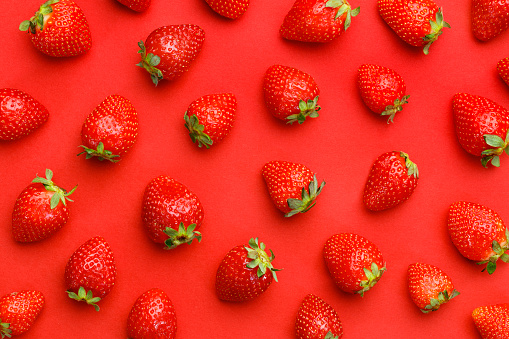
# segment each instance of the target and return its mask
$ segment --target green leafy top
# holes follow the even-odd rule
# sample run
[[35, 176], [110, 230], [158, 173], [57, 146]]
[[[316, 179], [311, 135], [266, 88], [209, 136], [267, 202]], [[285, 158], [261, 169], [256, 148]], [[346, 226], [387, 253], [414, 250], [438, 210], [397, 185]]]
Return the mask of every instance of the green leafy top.
[[501, 245], [497, 240], [493, 240], [492, 245], [492, 249], [495, 253], [487, 260], [476, 263], [480, 265], [483, 264], [488, 264], [482, 271], [486, 271], [490, 274], [493, 274], [495, 272], [497, 264], [496, 263], [499, 259], [506, 263], [509, 263], [509, 254], [506, 252], [509, 252], [509, 231], [506, 227], [505, 234], [505, 244]]
[[83, 286], [80, 286], [76, 295], [76, 293], [71, 291], [67, 291], [69, 299], [70, 298], [79, 301], [84, 301], [88, 304], [93, 306], [97, 312], [101, 309], [100, 308], [97, 304], [101, 299], [100, 297], [95, 297], [93, 296], [93, 292], [90, 290], [87, 292]]
[[89, 159], [95, 157], [100, 161], [107, 160], [111, 162], [117, 162], [121, 160], [119, 159], [115, 159], [120, 157], [119, 155], [115, 155], [110, 151], [105, 149], [103, 143], [99, 142], [97, 146], [97, 149], [89, 148], [83, 145], [78, 146], [81, 147], [85, 150], [77, 155], [86, 154], [86, 159]]
[[165, 241], [165, 249], [172, 249], [180, 245], [186, 243], [191, 244], [195, 238], [201, 243], [202, 236], [200, 232], [195, 230], [197, 226], [195, 223], [191, 224], [187, 227], [181, 222], [179, 225], [178, 231], [170, 227], [166, 227], [163, 232], [169, 237]]
[[39, 183], [43, 184], [46, 190], [52, 192], [56, 192], [52, 196], [50, 201], [50, 205], [51, 209], [56, 208], [60, 201], [66, 206], [66, 201], [74, 201], [67, 197], [72, 194], [76, 189], [77, 185], [69, 192], [59, 187], [52, 181], [53, 173], [50, 169], [46, 169], [45, 176], [47, 177], [43, 178], [38, 176], [31, 181], [34, 183]]
[[405, 161], [405, 165], [408, 170], [407, 174], [409, 175], [407, 176], [414, 176], [415, 178], [419, 178], [419, 173], [418, 168], [416, 164], [410, 160], [408, 154], [404, 152], [399, 152], [401, 157], [403, 157]]
[[430, 20], [431, 32], [424, 37], [423, 36], [423, 40], [426, 44], [423, 49], [424, 54], [429, 54], [429, 49], [432, 43], [437, 40], [439, 36], [443, 33], [442, 31], [444, 27], [451, 28], [450, 24], [444, 21], [442, 9], [439, 9], [435, 15], [436, 21]]
[[346, 18], [344, 24], [344, 29], [345, 31], [350, 27], [351, 23], [351, 18], [357, 16], [360, 12], [360, 6], [354, 9], [353, 10], [347, 0], [328, 0], [326, 3], [326, 7], [333, 8], [338, 8], [338, 10], [335, 16], [336, 20], [344, 14], [346, 13]]
[[325, 339], [339, 339], [339, 336], [335, 336], [331, 331], [329, 331], [324, 338]]
[[276, 271], [280, 271], [280, 269], [277, 269], [272, 266], [272, 262], [275, 258], [274, 253], [270, 250], [271, 255], [269, 257], [265, 250], [265, 243], [259, 243], [258, 238], [251, 238], [248, 243], [250, 245], [244, 247], [247, 251], [247, 257], [252, 260], [247, 265], [248, 268], [254, 268], [258, 267], [257, 274], [259, 278], [265, 274], [268, 268], [270, 270], [275, 281], [277, 281]]
[[317, 103], [319, 98], [318, 94], [312, 101], [310, 99], [306, 101], [302, 100], [299, 101], [299, 109], [301, 111], [297, 114], [293, 114], [286, 117], [288, 124], [292, 124], [295, 122], [301, 124], [305, 121], [307, 117], [315, 118], [319, 116], [318, 112], [321, 108]]
[[158, 82], [163, 79], [163, 75], [161, 70], [155, 67], [159, 64], [161, 60], [159, 56], [155, 55], [152, 53], [147, 53], [143, 41], [139, 41], [138, 45], [141, 49], [137, 52], [142, 55], [142, 61], [136, 65], [145, 69], [149, 73], [154, 84], [157, 86]]
[[364, 268], [363, 269], [364, 272], [366, 276], [366, 280], [361, 281], [360, 285], [361, 289], [355, 292], [361, 295], [361, 297], [363, 297], [365, 292], [371, 289], [380, 279], [383, 273], [385, 272], [386, 268], [385, 266], [380, 268], [378, 266], [375, 262], [371, 262], [370, 269]]
[[291, 198], [287, 200], [288, 205], [291, 209], [290, 213], [285, 214], [285, 217], [290, 217], [298, 213], [302, 213], [306, 212], [313, 207], [316, 203], [316, 197], [320, 194], [325, 184], [323, 180], [319, 187], [316, 175], [313, 175], [313, 180], [309, 184], [308, 188], [309, 192], [307, 191], [305, 185], [302, 189], [301, 195], [301, 199], [295, 199]]
[[481, 161], [483, 166], [487, 168], [487, 164], [491, 161], [492, 166], [499, 167], [500, 165], [500, 161], [499, 157], [505, 150], [505, 153], [509, 154], [509, 128], [504, 139], [503, 140], [500, 136], [487, 134], [483, 136], [487, 145], [491, 146], [492, 148], [487, 149], [482, 152], [482, 156]]
[[42, 31], [44, 26], [44, 17], [52, 12], [53, 10], [51, 6], [60, 0], [49, 0], [41, 5], [39, 9], [35, 14], [30, 20], [24, 20], [19, 26], [19, 30], [24, 31], [28, 31], [33, 34], [36, 34], [36, 28]]
[[437, 298], [431, 298], [429, 304], [425, 306], [425, 309], [420, 310], [424, 313], [429, 313], [429, 312], [438, 310], [440, 306], [441, 305], [447, 302], [460, 294], [457, 290], [454, 289], [450, 295], [447, 290], [446, 290], [439, 292]]
[[386, 106], [384, 111], [380, 114], [383, 116], [387, 116], [388, 115], [389, 117], [387, 121], [388, 124], [394, 122], [393, 120], [396, 113], [402, 111], [403, 107], [403, 104], [407, 104], [410, 96], [409, 95], [405, 95], [400, 100], [399, 98], [395, 99], [394, 103], [395, 104]]
[[8, 323], [3, 323], [0, 318], [0, 332], [1, 338], [6, 338], [4, 337], [11, 338], [12, 330], [8, 327], [10, 327], [10, 324]]
[[208, 150], [213, 143], [213, 141], [204, 131], [204, 125], [200, 124], [198, 117], [194, 114], [189, 117], [186, 110], [184, 117], [185, 122], [185, 126], [189, 132], [189, 135], [193, 143], [197, 143], [199, 147], [205, 146]]

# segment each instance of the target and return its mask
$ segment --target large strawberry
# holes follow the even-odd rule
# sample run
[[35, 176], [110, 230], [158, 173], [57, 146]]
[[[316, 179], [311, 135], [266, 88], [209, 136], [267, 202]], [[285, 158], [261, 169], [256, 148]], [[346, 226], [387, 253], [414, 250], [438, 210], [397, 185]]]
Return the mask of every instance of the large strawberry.
[[472, 0], [471, 7], [472, 30], [475, 37], [482, 41], [487, 41], [501, 34], [501, 33], [509, 28], [509, 1], [503, 0]]
[[4, 88], [0, 90], [0, 140], [16, 140], [33, 132], [48, 120], [49, 114], [48, 110], [40, 103], [30, 95], [18, 89]]
[[453, 243], [462, 255], [471, 260], [476, 261], [480, 264], [487, 264], [484, 270], [491, 274], [495, 271], [498, 258], [504, 262], [509, 262], [509, 232], [499, 214], [493, 210], [483, 205], [476, 203], [459, 201], [452, 204], [449, 209], [447, 225], [449, 234]]
[[505, 339], [509, 338], [509, 303], [504, 303], [502, 304], [497, 304], [477, 307], [472, 313], [472, 317], [476, 327], [481, 335], [482, 339]]
[[92, 47], [92, 41], [89, 26], [84, 14], [80, 7], [73, 0], [49, 0], [44, 3], [30, 20], [26, 20], [21, 23], [19, 27], [20, 31], [28, 31], [32, 42], [38, 50], [48, 55], [55, 57], [67, 57], [80, 55], [87, 52]]
[[363, 196], [363, 201], [366, 207], [373, 211], [379, 211], [391, 208], [401, 203], [409, 198], [412, 194], [417, 186], [419, 175], [417, 165], [411, 161], [407, 153], [397, 151], [393, 151], [382, 154], [376, 159], [371, 168], [365, 186]]
[[75, 190], [77, 186], [68, 192], [58, 186], [52, 181], [53, 173], [50, 169], [46, 169], [45, 178], [37, 176], [30, 185], [25, 188], [16, 199], [12, 215], [12, 233], [15, 240], [21, 242], [32, 242], [42, 240], [52, 235], [59, 230], [68, 222], [69, 216], [69, 210], [67, 205], [67, 201], [72, 201], [69, 197]]
[[360, 13], [360, 7], [353, 9], [347, 0], [296, 0], [292, 7], [285, 17], [280, 29], [280, 33], [285, 39], [307, 42], [329, 42], [339, 37], [342, 33], [348, 29], [351, 23], [351, 18]]
[[324, 181], [319, 185], [315, 174], [308, 168], [304, 165], [285, 161], [270, 161], [263, 166], [262, 170], [262, 174], [268, 189], [272, 201], [281, 212], [285, 213], [285, 217], [290, 217], [298, 213], [303, 213], [307, 211], [316, 204], [315, 200], [322, 190], [325, 184]]
[[185, 243], [190, 244], [195, 238], [200, 242], [202, 235], [198, 230], [202, 223], [204, 216], [204, 211], [202, 205], [197, 196], [184, 185], [172, 178], [164, 175], [152, 179], [147, 185], [144, 193], [142, 211], [142, 221], [148, 236], [154, 243], [165, 243], [165, 249], [171, 249]]
[[502, 59], [497, 63], [497, 71], [499, 75], [504, 81], [508, 86], [509, 84], [509, 57]]
[[319, 297], [312, 294], [308, 294], [301, 303], [296, 319], [295, 330], [297, 339], [340, 339], [343, 335], [343, 330], [341, 321], [336, 311], [327, 303]]
[[142, 12], [146, 10], [150, 7], [151, 3], [151, 0], [117, 0], [118, 2], [131, 9], [137, 12]]
[[208, 5], [217, 13], [227, 18], [232, 19], [236, 19], [242, 15], [247, 11], [250, 1], [251, 0], [205, 0]]
[[500, 161], [499, 156], [505, 152], [509, 152], [508, 146], [509, 144], [509, 111], [503, 107], [491, 100], [483, 97], [464, 93], [456, 93], [453, 98], [453, 116], [456, 135], [462, 147], [471, 154], [481, 157], [481, 163], [485, 168], [490, 162], [493, 166], [500, 167]]
[[349, 293], [356, 293], [362, 296], [369, 290], [379, 281], [386, 269], [386, 264], [380, 251], [376, 245], [367, 239], [359, 235], [351, 233], [341, 233], [331, 236], [325, 243], [323, 250], [323, 256], [328, 270], [336, 286], [342, 290]]
[[45, 301], [44, 295], [40, 291], [30, 290], [26, 290], [24, 291], [15, 292], [2, 296], [0, 299], [0, 334], [1, 338], [11, 338], [11, 336], [20, 335], [28, 331], [31, 327], [40, 313], [44, 305]]
[[273, 280], [277, 281], [276, 271], [280, 269], [275, 269], [272, 264], [275, 257], [271, 249], [270, 252], [270, 257], [265, 250], [265, 243], [259, 243], [258, 238], [255, 239], [251, 238], [247, 245], [239, 245], [230, 250], [221, 261], [216, 274], [215, 287], [218, 298], [222, 300], [236, 302], [251, 300], [258, 296], [267, 290]]
[[69, 298], [79, 301], [84, 301], [99, 311], [98, 302], [109, 294], [115, 283], [116, 275], [116, 267], [112, 251], [110, 246], [103, 237], [97, 236], [90, 239], [80, 246], [72, 255], [68, 261], [65, 270], [65, 284]]
[[235, 95], [231, 93], [222, 93], [206, 95], [201, 97], [191, 103], [184, 115], [185, 126], [189, 132], [190, 137], [193, 143], [195, 143], [200, 147], [204, 146], [207, 148], [219, 142], [228, 135], [232, 127], [235, 117], [237, 106], [237, 101]]
[[82, 127], [81, 135], [83, 151], [77, 155], [86, 154], [87, 159], [95, 157], [101, 161], [105, 159], [114, 162], [120, 161], [127, 152], [134, 144], [136, 140], [138, 132], [138, 118], [136, 110], [129, 100], [119, 95], [110, 95], [93, 110], [87, 117]]
[[150, 33], [145, 42], [141, 41], [138, 44], [140, 48], [140, 52], [142, 61], [136, 65], [143, 68], [150, 74], [152, 81], [156, 86], [161, 79], [173, 80], [179, 77], [186, 72], [201, 50], [205, 37], [205, 33], [203, 29], [196, 25], [192, 24], [179, 24], [159, 27]]
[[444, 21], [442, 11], [433, 0], [377, 0], [380, 15], [389, 26], [402, 40], [411, 45], [416, 46], [423, 46], [423, 52], [427, 54], [432, 43], [436, 41], [443, 32], [444, 27], [450, 28], [450, 25]]

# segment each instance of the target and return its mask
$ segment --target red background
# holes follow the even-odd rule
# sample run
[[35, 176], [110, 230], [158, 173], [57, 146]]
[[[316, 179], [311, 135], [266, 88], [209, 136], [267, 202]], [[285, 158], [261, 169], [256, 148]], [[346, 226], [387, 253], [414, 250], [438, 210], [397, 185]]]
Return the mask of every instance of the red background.
[[[1, 7], [0, 20], [1, 87], [13, 87], [28, 92], [48, 108], [51, 117], [41, 129], [20, 141], [0, 143], [2, 190], [0, 197], [0, 246], [1, 256], [0, 295], [29, 288], [43, 291], [47, 301], [40, 317], [24, 338], [126, 338], [126, 318], [137, 296], [156, 286], [166, 291], [176, 306], [179, 338], [239, 338], [244, 337], [293, 338], [297, 310], [306, 293], [314, 293], [335, 307], [344, 325], [345, 339], [368, 335], [380, 338], [479, 338], [470, 314], [475, 307], [509, 301], [507, 286], [509, 266], [501, 263], [493, 276], [460, 255], [449, 239], [446, 229], [447, 206], [458, 200], [474, 201], [493, 208], [507, 221], [509, 156], [501, 156], [502, 167], [486, 169], [459, 146], [454, 133], [451, 108], [452, 97], [457, 91], [481, 95], [509, 108], [509, 87], [497, 76], [496, 63], [509, 55], [509, 31], [487, 43], [477, 42], [471, 33], [469, 0], [441, 0], [445, 18], [451, 25], [431, 48], [428, 56], [401, 41], [380, 18], [374, 1], [351, 1], [362, 8], [349, 30], [332, 43], [319, 45], [286, 41], [279, 36], [279, 27], [294, 1], [253, 1], [245, 15], [235, 21], [221, 18], [202, 1], [155, 1], [145, 13], [138, 14], [112, 0], [78, 1], [89, 22], [93, 38], [93, 48], [84, 56], [62, 59], [47, 57], [34, 48], [25, 33], [18, 31], [19, 22], [32, 16], [42, 1], [20, 0]], [[166, 252], [146, 237], [141, 224], [141, 204], [144, 187], [153, 177], [163, 174], [172, 176], [197, 194], [204, 206], [203, 241]], [[54, 236], [38, 243], [18, 244], [12, 238], [10, 228], [12, 208], [19, 193], [38, 174], [43, 176], [45, 168], [53, 169], [55, 182], [68, 190], [78, 183], [69, 223]], [[130, 99], [139, 112], [139, 141], [119, 164], [102, 163], [78, 157], [81, 127], [87, 115], [108, 95], [117, 93]], [[237, 304], [218, 301], [214, 291], [215, 272], [224, 254], [236, 245], [244, 243], [256, 236], [276, 253], [279, 280], [255, 301]], [[387, 261], [387, 270], [380, 282], [363, 297], [345, 294], [335, 287], [326, 270], [321, 251], [327, 238], [338, 232], [356, 232], [377, 244]], [[147, 73], [135, 65], [139, 60], [137, 43], [161, 25], [195, 23], [206, 31], [205, 45], [189, 71], [181, 79], [154, 87]], [[100, 302], [101, 311], [67, 299], [63, 278], [65, 264], [76, 248], [94, 235], [102, 235], [112, 246], [118, 270], [117, 282], [110, 295]], [[276, 63], [296, 67], [312, 75], [320, 87], [320, 118], [290, 127], [272, 117], [265, 109], [261, 87], [265, 69]], [[381, 213], [370, 212], [362, 205], [362, 191], [370, 166], [377, 156], [389, 150], [404, 150], [420, 168], [420, 182], [410, 201]], [[304, 163], [327, 183], [314, 209], [286, 220], [271, 202], [261, 175], [261, 167], [270, 160], [285, 160]], [[189, 141], [182, 116], [190, 103], [202, 95], [228, 91], [236, 94], [239, 104], [231, 135], [210, 150], [199, 149]], [[406, 80], [409, 103], [390, 125], [370, 112], [362, 103], [355, 84], [357, 68], [364, 63], [376, 63], [395, 69]], [[461, 295], [433, 314], [423, 315], [412, 303], [406, 289], [406, 271], [408, 264], [419, 261], [434, 264], [449, 274]]]

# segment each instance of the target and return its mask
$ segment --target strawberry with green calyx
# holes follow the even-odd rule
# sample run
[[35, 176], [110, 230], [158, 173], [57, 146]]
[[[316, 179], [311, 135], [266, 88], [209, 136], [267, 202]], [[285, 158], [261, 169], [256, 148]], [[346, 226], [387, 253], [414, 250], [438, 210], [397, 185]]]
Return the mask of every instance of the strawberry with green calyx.
[[68, 297], [77, 301], [84, 301], [88, 304], [93, 306], [97, 312], [100, 310], [99, 306], [96, 304], [102, 299], [99, 297], [94, 297], [93, 294], [92, 290], [90, 290], [86, 291], [84, 287], [80, 286], [77, 293], [71, 291], [67, 291], [68, 295]]
[[172, 249], [184, 243], [191, 244], [194, 239], [196, 239], [201, 243], [202, 236], [200, 232], [195, 230], [197, 226], [196, 224], [191, 224], [186, 228], [183, 222], [179, 223], [178, 231], [170, 227], [166, 227], [163, 232], [168, 236], [164, 243], [166, 245], [165, 249]]
[[40, 291], [30, 290], [24, 290], [26, 291], [13, 292], [3, 296], [0, 299], [0, 338], [11, 338], [11, 336], [21, 335], [29, 330], [39, 315], [45, 303], [44, 295]]
[[96, 149], [85, 147], [87, 146], [79, 145], [85, 150], [77, 155], [86, 154], [85, 158], [90, 159], [95, 157], [100, 161], [107, 160], [111, 162], [118, 162], [120, 156], [115, 154], [114, 155], [112, 151], [106, 150], [105, 150], [103, 142], [99, 142]]

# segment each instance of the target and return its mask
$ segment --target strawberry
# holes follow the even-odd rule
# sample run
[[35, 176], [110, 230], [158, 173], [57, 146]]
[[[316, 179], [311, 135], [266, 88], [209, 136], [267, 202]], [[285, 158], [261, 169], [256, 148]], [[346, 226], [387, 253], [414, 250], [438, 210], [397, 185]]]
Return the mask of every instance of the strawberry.
[[158, 288], [153, 288], [142, 294], [134, 303], [128, 316], [127, 325], [128, 339], [160, 338], [171, 339], [175, 339], [177, 328], [177, 320], [174, 306], [172, 302], [164, 291]]
[[499, 75], [504, 81], [508, 86], [509, 84], [509, 57], [502, 59], [497, 63], [497, 70]]
[[423, 313], [427, 313], [438, 310], [441, 305], [448, 302], [451, 299], [459, 295], [459, 291], [455, 290], [451, 278], [442, 270], [434, 265], [422, 263], [415, 263], [409, 265], [407, 272], [407, 284], [410, 296], [412, 300]]
[[391, 208], [401, 203], [409, 198], [416, 188], [419, 176], [419, 172], [416, 164], [411, 161], [407, 153], [397, 151], [393, 151], [382, 154], [376, 159], [371, 168], [364, 190], [363, 197], [363, 201], [366, 207], [373, 211], [379, 211]]
[[318, 42], [322, 43], [331, 41], [337, 38], [351, 26], [351, 18], [359, 14], [360, 7], [353, 9], [347, 0], [296, 0], [292, 7], [285, 17], [280, 29], [280, 35], [286, 39], [307, 42]]
[[395, 114], [403, 109], [403, 104], [408, 103], [409, 95], [405, 95], [406, 90], [406, 86], [402, 77], [392, 69], [382, 66], [371, 64], [364, 64], [358, 68], [357, 85], [361, 95], [362, 100], [369, 109], [378, 114], [384, 116], [389, 116], [387, 123], [393, 122]]
[[509, 303], [503, 303], [505, 304], [500, 304], [477, 307], [472, 313], [472, 317], [477, 328], [483, 339], [505, 339], [509, 338]]
[[40, 103], [27, 93], [17, 89], [8, 88], [4, 88], [0, 90], [0, 140], [16, 140], [33, 132], [47, 121], [49, 114], [48, 110]]
[[184, 243], [191, 244], [195, 237], [200, 243], [202, 236], [198, 230], [202, 223], [204, 216], [204, 211], [202, 205], [197, 196], [181, 183], [168, 176], [160, 176], [151, 180], [146, 187], [143, 199], [142, 216], [143, 224], [149, 238], [156, 243], [165, 243], [165, 249], [172, 249]]
[[436, 41], [443, 32], [444, 27], [450, 28], [450, 25], [444, 21], [442, 9], [439, 9], [433, 0], [378, 0], [377, 2], [380, 15], [393, 31], [405, 42], [413, 46], [423, 46], [423, 53], [428, 55], [431, 44]]
[[302, 302], [298, 312], [295, 326], [296, 336], [297, 339], [338, 339], [342, 337], [343, 333], [342, 324], [336, 311], [327, 303], [319, 297], [309, 293]]
[[285, 217], [290, 217], [298, 213], [302, 213], [306, 212], [316, 204], [315, 200], [322, 190], [325, 184], [324, 180], [318, 187], [318, 182], [315, 174], [302, 164], [283, 161], [270, 161], [263, 166], [262, 170], [262, 174], [268, 189], [272, 201], [281, 212], [285, 213]]
[[15, 240], [19, 242], [33, 242], [42, 240], [49, 237], [59, 230], [68, 222], [69, 216], [69, 210], [67, 205], [67, 201], [72, 201], [69, 197], [75, 190], [77, 185], [69, 192], [59, 187], [52, 181], [53, 173], [50, 169], [46, 169], [45, 178], [37, 176], [30, 185], [25, 188], [16, 199], [12, 215], [12, 233]]
[[116, 268], [112, 252], [110, 246], [103, 237], [97, 236], [90, 239], [80, 246], [71, 256], [65, 268], [65, 283], [67, 290], [68, 296], [72, 299], [79, 301], [84, 301], [88, 304], [93, 306], [97, 312], [99, 309], [98, 302], [109, 294], [115, 283], [116, 273]]
[[137, 65], [145, 69], [150, 74], [152, 81], [156, 86], [161, 79], [173, 80], [179, 77], [188, 70], [190, 64], [194, 61], [201, 50], [205, 37], [205, 32], [199, 26], [192, 24], [182, 24], [180, 25], [172, 25], [159, 27], [150, 33], [145, 42], [141, 41], [138, 44], [140, 48], [141, 60]]
[[131, 9], [137, 12], [142, 12], [146, 10], [150, 7], [151, 3], [151, 0], [117, 0], [118, 2]]
[[84, 14], [80, 7], [73, 0], [49, 0], [44, 3], [30, 20], [26, 20], [21, 23], [19, 27], [20, 31], [27, 31], [35, 48], [44, 53], [50, 56], [57, 57], [67, 57], [80, 55], [85, 53], [91, 48], [92, 44], [91, 34], [88, 23]]
[[453, 98], [453, 115], [456, 135], [461, 145], [468, 153], [481, 157], [481, 163], [485, 168], [490, 162], [493, 166], [500, 167], [500, 162], [499, 156], [505, 151], [509, 152], [507, 148], [509, 141], [509, 111], [503, 107], [491, 100], [483, 97], [464, 93], [456, 93]]
[[200, 147], [204, 146], [207, 148], [219, 142], [228, 135], [232, 127], [235, 117], [237, 106], [237, 101], [235, 95], [230, 93], [205, 95], [194, 101], [190, 105], [184, 116], [185, 126], [189, 132], [189, 135], [193, 143], [195, 143]]
[[138, 118], [136, 110], [129, 100], [119, 95], [111, 95], [98, 105], [87, 117], [82, 127], [81, 135], [83, 152], [77, 155], [86, 154], [86, 160], [95, 157], [101, 161], [105, 159], [114, 162], [118, 162], [127, 152], [132, 147], [136, 140], [138, 132]]
[[231, 19], [236, 19], [242, 15], [247, 11], [250, 1], [251, 0], [205, 0], [208, 5], [217, 13], [224, 17]]
[[504, 262], [509, 262], [509, 232], [499, 214], [487, 207], [480, 204], [462, 201], [459, 201], [452, 204], [449, 209], [447, 225], [449, 234], [452, 241], [458, 250], [463, 256], [480, 264], [487, 264], [484, 270], [491, 274], [496, 270], [496, 262], [500, 259]]
[[2, 296], [0, 299], [0, 334], [1, 338], [11, 338], [12, 335], [21, 335], [29, 330], [40, 313], [44, 305], [45, 301], [44, 295], [40, 291], [28, 290], [15, 292]]
[[503, 0], [472, 0], [471, 12], [472, 28], [473, 33], [476, 38], [482, 41], [487, 41], [501, 34], [501, 33], [509, 28], [509, 1]]
[[345, 292], [352, 293], [356, 293], [362, 296], [378, 282], [386, 269], [386, 265], [382, 255], [377, 246], [367, 239], [359, 235], [351, 233], [342, 233], [331, 236], [326, 242], [323, 249], [323, 256], [328, 270], [336, 286]]

